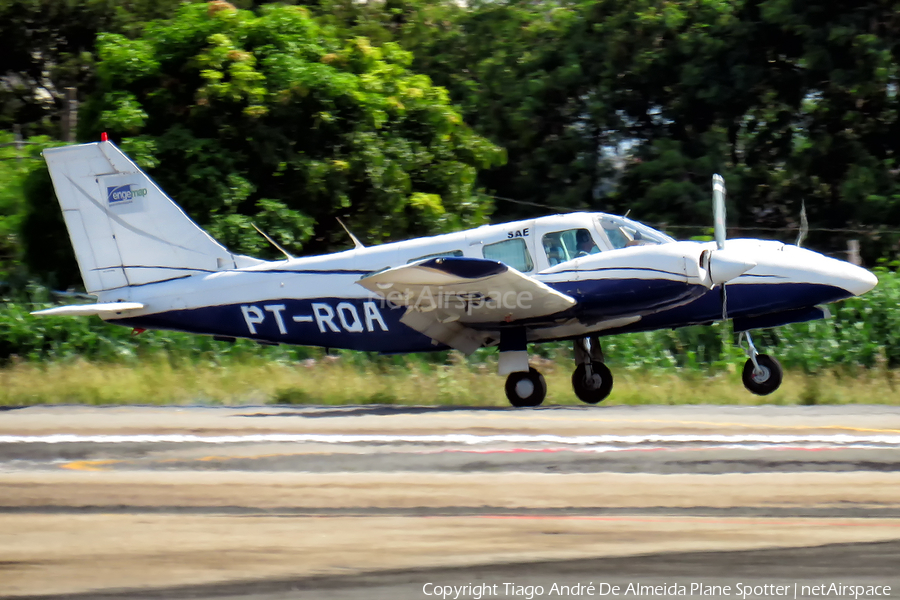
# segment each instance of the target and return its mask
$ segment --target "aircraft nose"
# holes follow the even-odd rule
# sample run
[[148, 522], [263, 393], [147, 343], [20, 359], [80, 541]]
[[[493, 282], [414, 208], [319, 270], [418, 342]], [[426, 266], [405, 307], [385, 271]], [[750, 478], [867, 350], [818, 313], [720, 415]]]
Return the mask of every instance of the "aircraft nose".
[[824, 276], [823, 283], [827, 283], [845, 290], [854, 296], [859, 296], [871, 290], [877, 285], [878, 281], [875, 275], [866, 269], [855, 265], [849, 262], [824, 256], [807, 250], [811, 259], [808, 264], [813, 265], [813, 269], [817, 271]]
[[843, 297], [857, 296], [867, 293], [877, 285], [878, 281], [875, 275], [869, 271], [846, 261], [830, 257], [808, 249], [785, 245], [779, 250], [766, 253], [764, 245], [757, 251], [760, 264], [766, 266], [756, 271], [763, 274], [776, 274], [784, 281], [813, 284], [819, 286], [827, 286], [838, 292], [837, 296], [832, 296], [828, 303]]
[[857, 266], [850, 263], [844, 263], [845, 267], [841, 279], [841, 286], [848, 291], [857, 296], [861, 295], [871, 290], [877, 285], [878, 281], [877, 277], [871, 272], [866, 269]]

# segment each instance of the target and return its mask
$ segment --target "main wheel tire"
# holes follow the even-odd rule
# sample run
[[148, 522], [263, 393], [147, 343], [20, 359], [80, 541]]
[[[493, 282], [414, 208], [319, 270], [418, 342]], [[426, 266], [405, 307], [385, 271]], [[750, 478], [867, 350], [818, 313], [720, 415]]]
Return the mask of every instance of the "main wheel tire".
[[528, 372], [515, 372], [510, 374], [507, 379], [505, 387], [506, 395], [513, 407], [535, 407], [540, 405], [546, 397], [547, 388], [545, 380], [542, 374], [532, 367]]
[[608, 397], [612, 390], [614, 381], [612, 374], [608, 367], [603, 362], [595, 362], [590, 365], [592, 373], [590, 378], [587, 377], [587, 365], [578, 365], [573, 374], [572, 379], [573, 390], [578, 398], [582, 401], [589, 404], [596, 404]]
[[783, 377], [783, 370], [779, 362], [775, 359], [767, 355], [760, 354], [755, 357], [760, 368], [761, 373], [755, 373], [753, 361], [748, 359], [744, 367], [742, 374], [742, 380], [747, 390], [757, 395], [767, 395], [772, 393], [780, 387]]

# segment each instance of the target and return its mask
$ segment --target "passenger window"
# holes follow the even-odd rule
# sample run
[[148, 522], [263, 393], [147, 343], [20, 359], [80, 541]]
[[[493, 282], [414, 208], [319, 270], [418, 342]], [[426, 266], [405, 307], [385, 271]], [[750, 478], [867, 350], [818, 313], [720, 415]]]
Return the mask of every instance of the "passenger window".
[[409, 264], [420, 261], [434, 258], [449, 257], [461, 257], [465, 254], [460, 250], [454, 250], [445, 252], [431, 254], [412, 259], [406, 263]]
[[545, 234], [542, 239], [542, 244], [550, 266], [556, 265], [578, 257], [596, 253], [600, 251], [596, 245], [587, 229], [571, 229], [563, 231]]
[[485, 259], [495, 260], [503, 263], [521, 272], [530, 272], [534, 267], [532, 259], [527, 249], [524, 239], [518, 238], [487, 245], [483, 247], [483, 255]]

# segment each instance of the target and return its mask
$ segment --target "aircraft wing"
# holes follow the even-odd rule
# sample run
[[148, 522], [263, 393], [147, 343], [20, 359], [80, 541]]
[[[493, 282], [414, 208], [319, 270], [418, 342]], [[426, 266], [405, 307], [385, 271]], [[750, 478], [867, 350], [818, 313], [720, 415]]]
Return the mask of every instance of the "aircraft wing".
[[480, 347], [486, 335], [469, 326], [475, 324], [503, 324], [551, 315], [567, 310], [577, 304], [574, 299], [500, 262], [485, 259], [454, 257], [441, 257], [393, 268], [361, 278], [357, 283], [397, 306], [406, 306], [407, 310], [401, 322], [439, 342], [468, 353]]

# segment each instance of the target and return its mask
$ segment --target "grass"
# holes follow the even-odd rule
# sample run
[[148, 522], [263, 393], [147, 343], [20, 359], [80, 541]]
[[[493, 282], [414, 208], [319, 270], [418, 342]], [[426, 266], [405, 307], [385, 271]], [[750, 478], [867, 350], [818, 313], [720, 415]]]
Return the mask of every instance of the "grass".
[[[161, 405], [316, 404], [335, 405], [352, 404], [508, 406], [503, 389], [504, 378], [497, 376], [491, 363], [473, 364], [454, 354], [448, 365], [361, 365], [339, 358], [310, 359], [298, 364], [257, 360], [238, 364], [180, 363], [161, 358], [133, 364], [113, 364], [76, 360], [61, 362], [12, 364], [0, 370], [0, 405], [11, 406], [46, 404], [148, 404]], [[693, 370], [680, 372], [614, 368], [615, 390], [603, 405], [681, 404], [780, 405], [839, 404], [900, 404], [900, 395], [896, 391], [900, 376], [892, 370], [861, 370], [855, 374], [834, 371], [813, 375], [798, 371], [786, 372], [783, 387], [768, 397], [753, 396], [742, 387], [739, 374], [733, 370], [707, 376]], [[545, 405], [580, 405], [570, 389], [571, 364], [537, 358], [534, 364], [544, 373], [549, 388]]]

